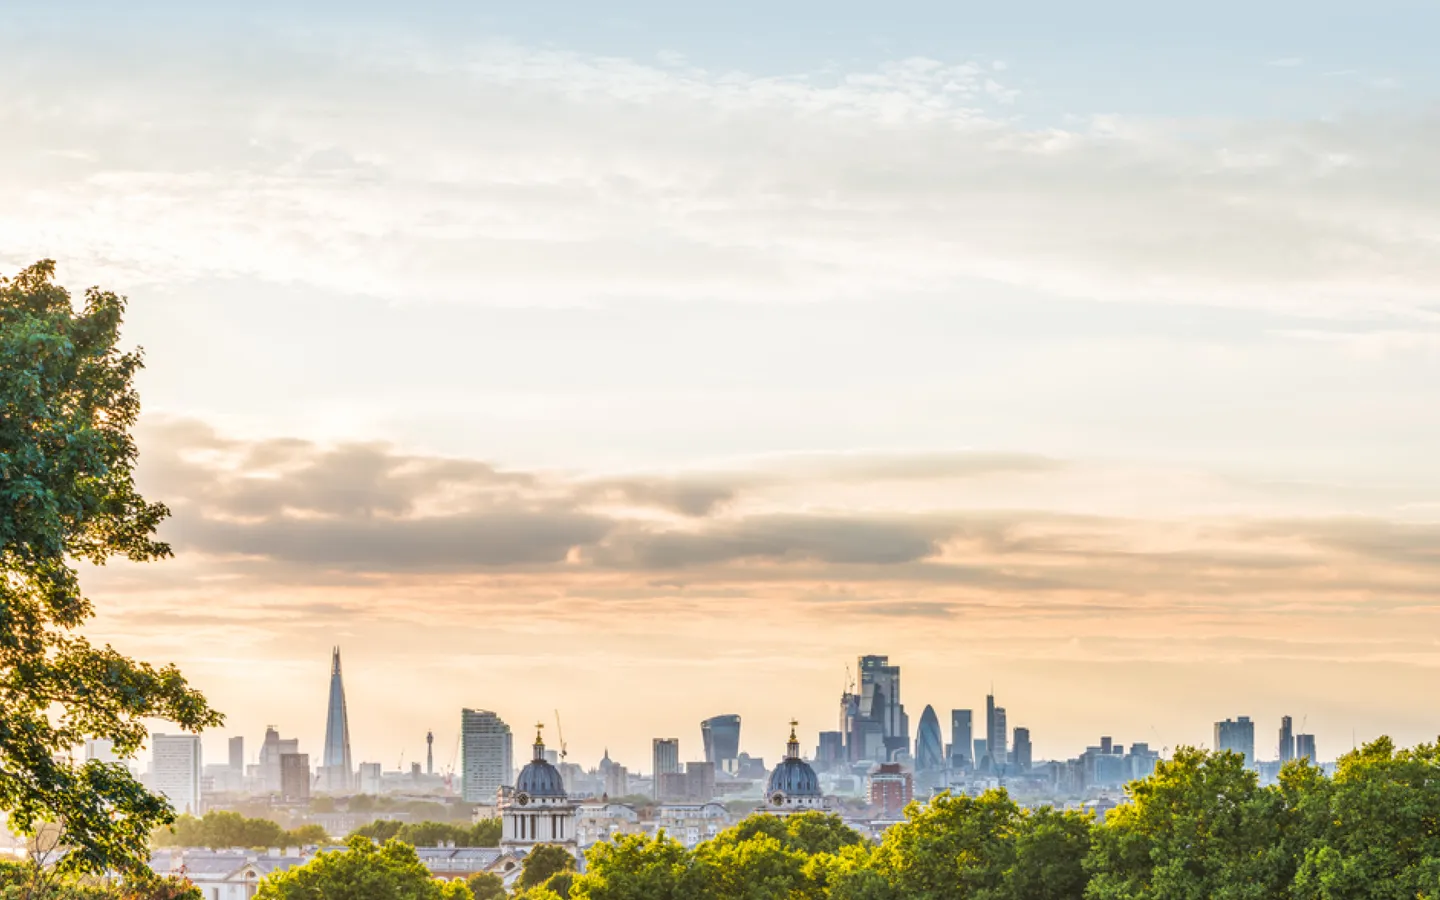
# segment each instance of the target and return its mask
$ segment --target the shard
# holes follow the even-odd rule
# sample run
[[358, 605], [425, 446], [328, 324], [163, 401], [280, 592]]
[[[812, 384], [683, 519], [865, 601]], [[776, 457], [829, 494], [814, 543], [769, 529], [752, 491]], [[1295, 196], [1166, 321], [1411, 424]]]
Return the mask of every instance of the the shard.
[[340, 650], [337, 646], [333, 650], [331, 677], [325, 739], [320, 780], [321, 790], [336, 794], [349, 793], [353, 787], [353, 770], [348, 727], [348, 718], [341, 669]]

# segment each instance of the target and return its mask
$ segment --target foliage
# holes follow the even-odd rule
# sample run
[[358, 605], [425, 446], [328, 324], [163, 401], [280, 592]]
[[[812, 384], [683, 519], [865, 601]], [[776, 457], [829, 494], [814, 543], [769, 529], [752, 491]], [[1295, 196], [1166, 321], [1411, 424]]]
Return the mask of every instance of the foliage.
[[558, 845], [541, 844], [536, 846], [525, 855], [522, 864], [522, 871], [516, 883], [519, 888], [524, 889], [541, 886], [556, 874], [574, 870], [575, 860], [568, 850]]
[[117, 295], [91, 288], [78, 314], [67, 291], [53, 282], [54, 263], [45, 260], [0, 283], [0, 760], [0, 804], [13, 831], [31, 837], [46, 823], [60, 824], [56, 864], [48, 871], [59, 877], [115, 869], [146, 878], [149, 832], [174, 816], [164, 800], [147, 792], [123, 765], [75, 761], [70, 751], [90, 739], [110, 740], [121, 757], [135, 755], [147, 736], [147, 719], [164, 719], [193, 732], [222, 722], [172, 665], [158, 668], [128, 658], [109, 646], [95, 647], [76, 632], [95, 612], [80, 587], [76, 561], [99, 565], [117, 556], [140, 562], [164, 558], [171, 550], [153, 536], [167, 509], [142, 499], [132, 483], [136, 449], [130, 433], [140, 409], [132, 378], [142, 365], [140, 351], [122, 352], [117, 346], [125, 302]]
[[700, 895], [691, 855], [681, 844], [661, 833], [651, 837], [640, 835], [621, 836], [613, 842], [601, 842], [586, 852], [586, 872], [573, 879], [571, 900], [689, 900]]
[[256, 900], [408, 900], [457, 900], [469, 893], [463, 882], [455, 881], [443, 884], [435, 880], [421, 862], [413, 846], [393, 840], [379, 846], [366, 837], [354, 836], [348, 840], [346, 850], [321, 852], [306, 864], [273, 874], [261, 883]]
[[0, 861], [0, 900], [205, 900], [197, 887], [176, 877], [155, 878], [127, 885], [117, 885], [94, 876], [73, 876], [63, 881], [46, 880], [40, 877], [33, 862], [21, 862]]
[[474, 900], [503, 900], [508, 894], [502, 878], [490, 873], [476, 873], [468, 878], [465, 883], [473, 896]]
[[363, 836], [381, 842], [393, 839], [419, 847], [440, 846], [446, 842], [453, 842], [456, 847], [498, 847], [502, 826], [498, 817], [483, 820], [468, 826], [429, 821], [416, 823], [405, 823], [393, 820], [377, 820], [355, 830], [352, 835]]
[[317, 845], [329, 842], [330, 837], [323, 827], [313, 822], [288, 831], [272, 820], [261, 818], [248, 818], [231, 811], [210, 811], [202, 819], [187, 815], [179, 816], [170, 827], [158, 829], [152, 836], [152, 843], [158, 847], [260, 848]]

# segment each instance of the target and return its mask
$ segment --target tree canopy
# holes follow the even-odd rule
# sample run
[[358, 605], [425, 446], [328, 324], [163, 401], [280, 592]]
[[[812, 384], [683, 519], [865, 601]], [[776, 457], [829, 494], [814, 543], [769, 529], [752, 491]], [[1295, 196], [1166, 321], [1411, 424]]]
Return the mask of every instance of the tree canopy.
[[72, 749], [93, 738], [111, 741], [120, 756], [133, 755], [147, 739], [146, 719], [164, 719], [193, 732], [222, 721], [173, 666], [157, 667], [130, 659], [109, 646], [95, 647], [78, 632], [95, 611], [80, 587], [76, 561], [99, 565], [117, 556], [141, 563], [169, 556], [171, 550], [154, 535], [167, 510], [140, 497], [132, 479], [137, 450], [130, 433], [140, 409], [132, 379], [143, 363], [139, 351], [118, 348], [125, 301], [113, 293], [91, 288], [77, 313], [68, 292], [54, 282], [54, 263], [46, 260], [0, 282], [0, 804], [13, 830], [29, 836], [46, 823], [58, 823], [64, 850], [55, 871], [70, 874], [118, 869], [144, 878], [151, 830], [174, 817], [166, 802], [143, 789], [124, 766], [72, 759]]
[[447, 842], [453, 842], [456, 847], [497, 847], [501, 834], [501, 821], [497, 818], [490, 818], [468, 825], [429, 821], [414, 823], [406, 823], [393, 820], [377, 820], [355, 830], [352, 834], [369, 838], [381, 842], [393, 839], [415, 846], [440, 846]]
[[263, 880], [255, 900], [436, 900], [471, 900], [474, 896], [465, 882], [458, 880], [443, 883], [435, 879], [420, 860], [413, 846], [394, 840], [378, 845], [367, 838], [356, 836], [349, 839], [346, 850], [321, 852], [304, 865], [273, 874]]

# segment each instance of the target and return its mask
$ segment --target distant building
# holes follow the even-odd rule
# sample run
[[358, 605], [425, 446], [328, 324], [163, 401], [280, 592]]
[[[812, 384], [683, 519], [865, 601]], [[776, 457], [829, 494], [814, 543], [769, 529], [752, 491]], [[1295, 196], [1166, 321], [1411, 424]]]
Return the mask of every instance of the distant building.
[[355, 788], [348, 725], [348, 717], [341, 671], [340, 650], [338, 646], [333, 648], [326, 726], [326, 734], [320, 774], [320, 784], [323, 790], [336, 794], [348, 793]]
[[311, 795], [311, 772], [308, 754], [291, 753], [280, 755], [281, 787], [280, 793], [283, 801], [290, 803], [307, 803]]
[[1011, 753], [1011, 760], [1010, 769], [1017, 774], [1028, 773], [1032, 765], [1032, 749], [1029, 728], [1015, 727], [1013, 734], [1013, 747]]
[[1253, 768], [1255, 763], [1254, 723], [1246, 716], [1241, 716], [1234, 720], [1227, 719], [1214, 725], [1214, 747], [1216, 752], [1230, 751], [1241, 754], [1244, 758], [1244, 763], [1247, 768]]
[[1315, 738], [1313, 734], [1300, 734], [1295, 736], [1296, 748], [1295, 758], [1307, 760], [1311, 765], [1319, 765], [1319, 759], [1316, 752]]
[[952, 709], [950, 742], [951, 752], [951, 766], [956, 769], [968, 768], [974, 761], [972, 756], [973, 728], [973, 711], [968, 709]]
[[679, 753], [679, 742], [677, 738], [653, 738], [652, 743], [652, 776], [653, 780], [652, 795], [657, 799], [661, 799], [662, 775], [682, 772]]
[[816, 753], [816, 763], [823, 771], [836, 767], [846, 761], [843, 732], [835, 731], [821, 731], [818, 736], [818, 743]]
[[995, 707], [993, 695], [987, 698], [987, 752], [990, 758], [992, 771], [999, 774], [1004, 772], [1009, 761], [1008, 744], [1008, 729], [1006, 711], [1003, 707]]
[[201, 741], [198, 735], [169, 735], [156, 733], [151, 736], [152, 761], [149, 787], [164, 796], [177, 813], [199, 816], [202, 812], [201, 791], [202, 757]]
[[[858, 686], [858, 732], [861, 754], [851, 753], [852, 760], [882, 758], [873, 754], [876, 749], [882, 749], [886, 761], [909, 750], [910, 745], [908, 717], [901, 699], [900, 667], [889, 663], [887, 655], [866, 655], [859, 658], [857, 664]], [[874, 747], [873, 738], [878, 736], [880, 747]], [[870, 723], [867, 729], [863, 723]]]
[[898, 818], [914, 797], [913, 776], [898, 763], [883, 763], [873, 768], [868, 775], [868, 794], [871, 805], [877, 808], [880, 817], [889, 819]]
[[236, 773], [243, 775], [245, 767], [244, 738], [242, 734], [229, 738], [228, 745], [228, 764], [230, 769]]
[[298, 739], [282, 739], [274, 726], [267, 726], [265, 738], [260, 750], [259, 761], [257, 768], [259, 790], [263, 793], [280, 793], [282, 789], [281, 778], [281, 764], [280, 759], [282, 755], [298, 753]]
[[1296, 744], [1293, 732], [1292, 717], [1283, 715], [1279, 732], [1278, 753], [1277, 758], [1282, 765], [1296, 757]]
[[[374, 762], [361, 762], [358, 768], [358, 785], [359, 793], [363, 794], [378, 795], [382, 793], [382, 764]], [[416, 762], [412, 767], [412, 774], [418, 774], [419, 766]]]
[[657, 830], [664, 830], [666, 835], [675, 839], [688, 849], [692, 849], [702, 842], [712, 839], [731, 824], [732, 818], [724, 806], [717, 803], [693, 803], [689, 804], [665, 804], [658, 807], [655, 814], [654, 825]]
[[114, 751], [113, 743], [105, 739], [92, 739], [86, 741], [84, 745], [85, 758], [87, 762], [92, 760], [108, 764], [121, 762]]
[[686, 762], [684, 772], [672, 772], [664, 773], [659, 776], [659, 787], [657, 796], [662, 802], [701, 803], [710, 802], [715, 796], [715, 765], [709, 762]]
[[511, 729], [492, 711], [468, 709], [462, 709], [461, 735], [462, 797], [466, 803], [493, 803], [499, 789], [510, 784], [513, 774]]
[[800, 747], [796, 730], [798, 723], [792, 720], [790, 733], [785, 756], [771, 773], [767, 782], [765, 804], [760, 811], [775, 815], [787, 815], [825, 808], [824, 796], [820, 788], [818, 777], [811, 766], [800, 757]]
[[583, 803], [577, 808], [576, 825], [577, 844], [583, 849], [601, 841], [610, 840], [620, 836], [641, 833], [640, 817], [632, 807], [616, 803]]
[[523, 853], [540, 844], [559, 845], [580, 859], [576, 822], [577, 805], [570, 801], [561, 774], [547, 759], [540, 730], [538, 726], [531, 760], [520, 772], [512, 791], [505, 791], [500, 794], [499, 810], [502, 820], [501, 851]]
[[977, 772], [984, 770], [989, 771], [993, 769], [988, 749], [988, 741], [983, 738], [978, 738], [973, 740], [973, 761]]
[[945, 767], [943, 741], [938, 718], [932, 705], [927, 705], [923, 710], [917, 734], [915, 748], [915, 765], [917, 771], [928, 772], [941, 770]]
[[733, 772], [739, 753], [741, 719], [739, 715], [727, 714], [709, 718], [701, 722], [702, 742], [706, 762], [712, 763], [717, 771]]

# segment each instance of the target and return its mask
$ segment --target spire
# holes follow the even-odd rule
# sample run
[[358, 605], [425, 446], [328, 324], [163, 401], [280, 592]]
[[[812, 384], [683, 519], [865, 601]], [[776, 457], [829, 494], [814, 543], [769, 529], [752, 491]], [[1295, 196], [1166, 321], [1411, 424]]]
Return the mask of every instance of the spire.
[[543, 728], [543, 723], [537, 722], [536, 726], [537, 730], [534, 746], [534, 760], [541, 761], [545, 759], [545, 749], [542, 732]]
[[349, 792], [352, 788], [353, 771], [348, 724], [348, 716], [341, 672], [340, 649], [337, 645], [332, 651], [332, 667], [327, 715], [324, 751], [322, 759], [323, 769], [322, 787], [333, 793]]
[[797, 734], [798, 721], [794, 719], [790, 720], [791, 730], [787, 745], [786, 756], [787, 759], [796, 759], [800, 758], [800, 752]]

